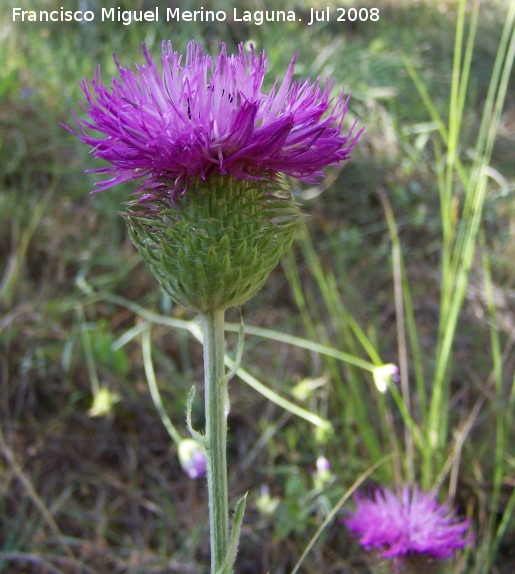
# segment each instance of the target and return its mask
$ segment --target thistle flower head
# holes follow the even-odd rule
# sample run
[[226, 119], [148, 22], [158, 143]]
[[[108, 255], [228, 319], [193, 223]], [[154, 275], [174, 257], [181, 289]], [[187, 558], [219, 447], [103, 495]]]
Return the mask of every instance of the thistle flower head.
[[97, 184], [97, 192], [123, 182], [141, 179], [140, 200], [173, 199], [177, 193], [185, 192], [192, 177], [207, 180], [211, 175], [227, 174], [240, 179], [264, 179], [275, 173], [284, 173], [306, 181], [314, 181], [322, 175], [322, 169], [346, 159], [361, 132], [344, 134], [342, 125], [349, 101], [343, 94], [331, 99], [332, 84], [328, 82], [322, 87], [318, 81], [293, 82], [295, 56], [282, 81], [276, 82], [269, 93], [262, 92], [267, 63], [264, 52], [257, 55], [252, 47], [248, 55], [240, 43], [238, 54], [228, 56], [224, 43], [216, 60], [203, 54], [201, 47], [192, 40], [188, 45], [185, 59], [173, 50], [170, 42], [163, 42], [160, 68], [143, 44], [145, 63], [132, 69], [124, 67], [115, 59], [119, 74], [109, 88], [103, 83], [99, 68], [90, 86], [86, 80], [81, 85], [87, 101], [83, 106], [90, 119], [78, 121], [81, 141], [91, 146], [95, 156], [107, 161], [110, 166], [93, 170], [110, 176]]
[[359, 539], [360, 544], [368, 551], [377, 550], [383, 558], [402, 559], [410, 555], [424, 555], [429, 558], [444, 559], [452, 557], [455, 551], [462, 548], [471, 542], [470, 520], [458, 518], [448, 504], [439, 504], [434, 493], [424, 493], [416, 487], [412, 491], [408, 485], [399, 497], [387, 488], [377, 489], [373, 498], [365, 498], [359, 495], [355, 498], [356, 508], [353, 514], [344, 521], [346, 525]]
[[132, 240], [162, 286], [174, 301], [200, 312], [242, 304], [258, 291], [291, 243], [300, 219], [299, 210], [284, 182], [283, 173], [309, 182], [321, 177], [324, 166], [338, 164], [347, 158], [361, 131], [345, 133], [342, 127], [349, 99], [342, 94], [332, 98], [333, 83], [293, 82], [295, 56], [282, 80], [277, 80], [269, 92], [263, 91], [267, 60], [264, 54], [247, 53], [241, 44], [237, 54], [228, 55], [224, 43], [216, 60], [204, 54], [200, 46], [191, 40], [184, 58], [172, 49], [171, 42], [163, 43], [161, 66], [154, 61], [147, 48], [143, 46], [145, 63], [132, 69], [124, 67], [115, 59], [119, 74], [110, 86], [104, 85], [99, 69], [90, 84], [85, 80], [81, 86], [86, 98], [84, 109], [89, 119], [76, 119], [80, 129], [73, 133], [92, 148], [93, 155], [106, 161], [108, 166], [93, 170], [109, 177], [97, 184], [97, 192], [127, 181], [140, 180], [137, 199], [129, 204], [125, 215]]

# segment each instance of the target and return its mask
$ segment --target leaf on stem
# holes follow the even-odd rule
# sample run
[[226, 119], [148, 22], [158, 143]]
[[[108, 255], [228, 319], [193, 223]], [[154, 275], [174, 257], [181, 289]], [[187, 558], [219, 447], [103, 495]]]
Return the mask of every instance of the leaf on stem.
[[205, 445], [205, 439], [203, 434], [197, 431], [193, 428], [191, 416], [193, 403], [196, 392], [193, 384], [187, 396], [186, 409], [186, 424], [189, 432], [194, 439]]
[[237, 554], [242, 523], [245, 510], [247, 493], [238, 502], [235, 508], [234, 519], [227, 555], [221, 568], [215, 574], [232, 574]]

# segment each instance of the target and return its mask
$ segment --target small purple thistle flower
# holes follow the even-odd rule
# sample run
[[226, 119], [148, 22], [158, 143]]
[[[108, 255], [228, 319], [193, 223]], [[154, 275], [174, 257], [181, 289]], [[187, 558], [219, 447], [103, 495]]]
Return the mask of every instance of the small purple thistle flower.
[[456, 517], [455, 512], [445, 503], [440, 505], [437, 501], [435, 493], [423, 493], [417, 486], [412, 491], [408, 485], [399, 497], [384, 487], [376, 490], [372, 499], [356, 495], [355, 500], [356, 508], [354, 513], [344, 521], [346, 525], [359, 539], [360, 544], [368, 551], [377, 550], [383, 558], [392, 558], [397, 560], [416, 555], [423, 555], [429, 558], [444, 559], [452, 557], [455, 551], [464, 547], [470, 543], [473, 537], [470, 528], [470, 520]]
[[251, 49], [248, 56], [240, 43], [238, 55], [227, 55], [224, 43], [215, 62], [203, 53], [200, 45], [192, 41], [188, 44], [185, 62], [169, 42], [163, 42], [161, 71], [143, 44], [145, 63], [134, 70], [124, 67], [114, 58], [120, 75], [109, 87], [104, 86], [99, 68], [89, 86], [85, 79], [81, 85], [87, 101], [83, 106], [90, 120], [77, 120], [81, 133], [72, 132], [92, 148], [93, 155], [111, 164], [93, 171], [111, 176], [96, 185], [98, 192], [120, 183], [142, 179], [140, 200], [174, 198], [176, 193], [185, 193], [190, 178], [205, 180], [214, 174], [227, 174], [239, 179], [268, 179], [278, 172], [312, 183], [323, 175], [322, 169], [347, 159], [362, 130], [353, 135], [355, 123], [348, 134], [344, 134], [342, 126], [349, 99], [342, 93], [335, 99], [331, 98], [333, 83], [327, 82], [323, 88], [318, 81], [292, 82], [296, 57], [294, 56], [280, 85], [275, 84], [268, 94], [261, 92], [267, 63], [264, 52], [258, 55]]

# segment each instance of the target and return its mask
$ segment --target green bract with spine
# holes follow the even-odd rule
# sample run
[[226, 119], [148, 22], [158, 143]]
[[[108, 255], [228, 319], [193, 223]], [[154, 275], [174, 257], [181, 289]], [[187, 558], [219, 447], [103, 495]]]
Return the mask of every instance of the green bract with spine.
[[225, 309], [242, 304], [256, 294], [291, 244], [297, 227], [301, 220], [300, 212], [283, 180], [277, 175], [269, 179], [237, 179], [231, 176], [218, 175], [207, 179], [190, 181], [186, 193], [177, 198], [174, 206], [155, 203], [150, 206], [140, 203], [130, 203], [125, 214], [131, 238], [141, 255], [150, 265], [153, 274], [173, 300], [183, 306], [201, 312]]

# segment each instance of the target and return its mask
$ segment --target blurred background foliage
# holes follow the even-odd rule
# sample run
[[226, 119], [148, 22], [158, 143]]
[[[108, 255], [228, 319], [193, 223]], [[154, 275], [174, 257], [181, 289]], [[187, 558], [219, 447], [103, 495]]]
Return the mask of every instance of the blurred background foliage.
[[[193, 37], [215, 55], [224, 41], [232, 52], [240, 41], [266, 50], [269, 58], [269, 87], [298, 51], [297, 77], [330, 77], [352, 94], [348, 123], [357, 117], [366, 130], [345, 168], [328, 170], [327, 178], [317, 187], [291, 182], [306, 217], [306, 231], [259, 295], [241, 310], [247, 324], [304, 337], [361, 357], [367, 355], [364, 338], [384, 362], [399, 362], [391, 266], [391, 242], [380, 193], [388, 196], [400, 235], [420, 341], [422, 367], [432, 370], [438, 326], [438, 268], [442, 229], [435, 159], [439, 152], [437, 129], [406, 68], [406, 58], [417, 71], [438, 113], [447, 118], [452, 78], [457, 4], [453, 1], [382, 0], [331, 4], [333, 21], [307, 26], [310, 9], [325, 9], [326, 3], [238, 2], [238, 11], [293, 9], [302, 22], [253, 24], [232, 21], [233, 1], [204, 2], [204, 9], [227, 10], [225, 22], [143, 23], [100, 22], [100, 8], [110, 6], [133, 10], [161, 8], [199, 9], [196, 3], [141, 0], [120, 3], [80, 0], [65, 8], [95, 11], [95, 22], [13, 23], [12, 8], [60, 10], [58, 0], [5, 1], [0, 9], [0, 405], [0, 573], [92, 572], [111, 573], [207, 572], [206, 491], [203, 481], [191, 481], [180, 469], [174, 446], [154, 407], [148, 391], [139, 338], [149, 311], [159, 316], [195, 320], [163, 295], [133, 248], [118, 214], [133, 189], [121, 186], [97, 195], [88, 195], [98, 177], [83, 170], [100, 166], [60, 123], [75, 127], [70, 109], [81, 115], [79, 81], [100, 66], [104, 80], [116, 75], [113, 52], [124, 66], [140, 63], [142, 41], [157, 59], [162, 40], [170, 40], [180, 53]], [[332, 423], [333, 433], [325, 433], [260, 396], [237, 378], [232, 382], [229, 447], [231, 493], [235, 499], [249, 491], [238, 573], [289, 573], [319, 524], [355, 479], [394, 446], [401, 419], [390, 400], [377, 394], [371, 377], [356, 368], [299, 347], [248, 334], [243, 366], [276, 392]], [[506, 517], [515, 484], [513, 432], [506, 434], [504, 473], [492, 508], [495, 438], [490, 429], [513, 405], [515, 314], [515, 133], [515, 82], [512, 76], [490, 167], [491, 177], [483, 213], [483, 252], [488, 254], [494, 297], [485, 299], [481, 266], [474, 266], [454, 348], [450, 407], [453, 429], [466, 420], [480, 396], [485, 402], [464, 447], [455, 495], [460, 511], [472, 515], [482, 541], [492, 550], [489, 560], [462, 562], [452, 572], [486, 572], [510, 574], [515, 570], [515, 529], [511, 518], [499, 540], [486, 539]], [[184, 410], [187, 390], [202, 379], [201, 349], [189, 332], [155, 322], [152, 331], [153, 359], [163, 401], [170, 417], [185, 437]], [[463, 162], [470, 162], [506, 13], [504, 0], [482, 1], [460, 141]], [[304, 573], [368, 573], [367, 559], [337, 521], [323, 535], [302, 566]], [[488, 381], [492, 371], [491, 342], [492, 310], [503, 350], [502, 405]], [[335, 22], [336, 7], [380, 8], [380, 21]], [[314, 463], [323, 454], [331, 461], [333, 477], [321, 482]], [[91, 416], [93, 398], [100, 388], [110, 390], [100, 416]], [[373, 476], [375, 482], [391, 482], [397, 473], [388, 463]], [[360, 428], [360, 416], [371, 426], [368, 434]], [[228, 319], [239, 323], [239, 310], [233, 310]], [[230, 354], [237, 336], [228, 333]], [[194, 414], [202, 425], [201, 406]]]

